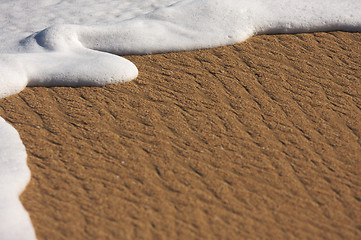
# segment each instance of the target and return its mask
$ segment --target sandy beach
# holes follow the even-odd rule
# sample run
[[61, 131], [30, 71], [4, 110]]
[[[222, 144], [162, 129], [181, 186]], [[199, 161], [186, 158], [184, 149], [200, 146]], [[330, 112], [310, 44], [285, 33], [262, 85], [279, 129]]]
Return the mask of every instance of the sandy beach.
[[21, 199], [31, 218], [39, 240], [48, 239], [361, 239], [361, 33], [322, 32], [317, 33], [270, 35], [257, 36], [236, 45], [196, 51], [139, 56], [125, 56], [139, 67], [139, 77], [132, 82], [102, 87], [37, 87], [27, 88], [19, 94], [0, 100], [0, 115], [19, 131], [28, 153], [28, 164], [31, 170], [32, 178]]

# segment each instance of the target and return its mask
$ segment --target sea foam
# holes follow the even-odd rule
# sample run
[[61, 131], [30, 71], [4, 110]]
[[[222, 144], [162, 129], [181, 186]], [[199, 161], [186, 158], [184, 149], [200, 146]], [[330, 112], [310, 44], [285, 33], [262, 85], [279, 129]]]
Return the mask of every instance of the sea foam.
[[[102, 86], [106, 84], [129, 81], [137, 77], [137, 69], [132, 63], [120, 57], [105, 53], [126, 54], [145, 54], [206, 48], [232, 44], [242, 41], [256, 34], [301, 32], [338, 30], [359, 31], [361, 27], [361, 3], [357, 0], [306, 0], [302, 1], [294, 0], [278, 0], [273, 1], [261, 0], [200, 0], [162, 1], [156, 6], [157, 1], [151, 0], [153, 8], [146, 7], [148, 11], [135, 11], [133, 7], [128, 10], [124, 5], [129, 5], [131, 1], [104, 1], [102, 5], [88, 1], [74, 1], [79, 8], [74, 15], [74, 7], [64, 0], [51, 5], [55, 1], [48, 0], [44, 6], [45, 16], [52, 12], [50, 21], [57, 24], [23, 38], [23, 32], [29, 32], [29, 29], [19, 30], [14, 31], [18, 41], [14, 45], [6, 36], [3, 42], [9, 44], [1, 47], [0, 63], [1, 82], [0, 97], [4, 97], [21, 91], [25, 86], [92, 85]], [[41, 13], [25, 12], [31, 15], [23, 16], [22, 22], [30, 21], [26, 24], [32, 31], [40, 20], [42, 24], [47, 21], [40, 17]], [[57, 16], [52, 13], [61, 8], [62, 21], [56, 21]], [[68, 17], [76, 23], [86, 24], [89, 20], [88, 25], [70, 24]], [[134, 1], [137, 7], [141, 9], [142, 5], [138, 1]], [[121, 17], [121, 13], [128, 13], [127, 18]], [[5, 25], [4, 29], [13, 29], [18, 26], [9, 27]], [[100, 18], [100, 24], [95, 24], [96, 18]], [[81, 5], [87, 5], [83, 13]], [[8, 22], [12, 22], [11, 17], [7, 17]], [[108, 14], [107, 9], [115, 15]], [[23, 5], [25, 1], [19, 0]], [[2, 23], [7, 23], [3, 18]], [[117, 11], [117, 5], [121, 10]], [[73, 15], [77, 16], [75, 21]]]
[[[147, 54], [208, 48], [240, 42], [256, 34], [285, 33], [339, 30], [352, 31], [361, 31], [361, 2], [357, 0], [232, 0], [123, 0], [119, 1], [111, 0], [94, 1], [90, 0], [44, 0], [40, 1], [20, 0], [2, 0], [0, 4], [0, 30], [0, 99], [19, 92], [26, 86], [99, 86], [133, 80], [138, 74], [137, 68], [129, 61], [115, 54]], [[34, 239], [29, 220], [20, 204], [17, 197], [28, 181], [29, 175], [25, 161], [26, 157], [24, 148], [15, 130], [0, 119], [0, 188], [0, 235], [1, 239], [18, 239], [14, 233], [14, 223], [18, 224], [18, 232], [27, 236], [26, 239]]]
[[30, 172], [26, 163], [27, 157], [25, 148], [16, 130], [7, 123], [0, 117], [0, 239], [4, 240], [9, 239], [35, 239], [35, 235], [28, 215], [18, 198], [30, 178]]

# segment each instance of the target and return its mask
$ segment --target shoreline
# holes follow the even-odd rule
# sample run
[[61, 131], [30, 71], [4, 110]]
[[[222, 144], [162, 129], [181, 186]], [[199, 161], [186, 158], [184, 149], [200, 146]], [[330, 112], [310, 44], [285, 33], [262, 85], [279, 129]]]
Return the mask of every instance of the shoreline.
[[139, 77], [131, 82], [103, 87], [55, 87], [49, 88], [39, 87], [27, 88], [19, 94], [0, 100], [0, 116], [18, 130], [27, 150], [32, 179], [21, 199], [32, 220], [38, 239], [45, 239], [50, 236], [54, 239], [99, 239], [227, 238], [304, 238], [355, 239], [360, 235], [361, 218], [356, 214], [361, 211], [360, 166], [361, 106], [361, 33], [335, 32], [310, 33], [255, 36], [244, 42], [231, 46], [187, 52], [125, 57], [139, 67]]

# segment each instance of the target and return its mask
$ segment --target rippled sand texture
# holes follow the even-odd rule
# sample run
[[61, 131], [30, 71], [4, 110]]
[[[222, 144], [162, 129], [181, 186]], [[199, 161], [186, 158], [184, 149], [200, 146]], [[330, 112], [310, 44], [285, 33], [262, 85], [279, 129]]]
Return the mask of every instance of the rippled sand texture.
[[361, 33], [330, 32], [326, 33], [258, 36], [233, 46], [189, 52], [127, 57], [139, 67], [140, 75], [135, 81], [106, 87], [52, 88], [28, 88], [17, 95], [0, 100], [0, 114], [18, 130], [28, 151], [32, 180], [21, 198], [31, 217], [39, 239], [306, 239], [359, 239], [361, 233]]

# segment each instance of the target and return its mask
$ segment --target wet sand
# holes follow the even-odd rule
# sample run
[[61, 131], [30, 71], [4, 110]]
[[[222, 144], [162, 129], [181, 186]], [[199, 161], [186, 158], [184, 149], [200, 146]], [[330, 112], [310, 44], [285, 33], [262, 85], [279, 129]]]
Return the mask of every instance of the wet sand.
[[0, 115], [18, 130], [27, 149], [32, 178], [21, 199], [31, 217], [38, 239], [361, 239], [361, 33], [331, 32], [325, 33], [257, 36], [236, 45], [205, 50], [142, 56], [127, 56], [139, 67], [139, 77], [132, 82], [104, 87], [57, 87], [49, 88], [39, 87], [27, 88], [19, 94], [0, 100]]

